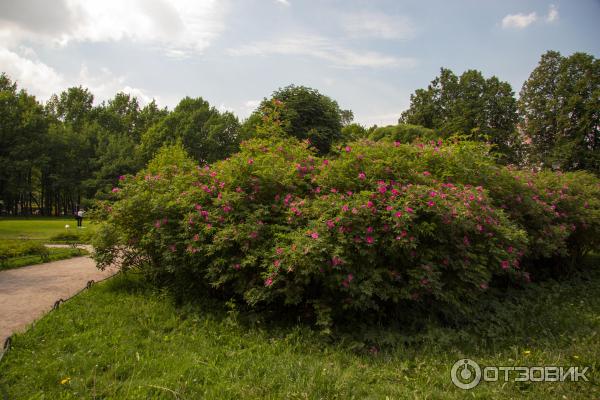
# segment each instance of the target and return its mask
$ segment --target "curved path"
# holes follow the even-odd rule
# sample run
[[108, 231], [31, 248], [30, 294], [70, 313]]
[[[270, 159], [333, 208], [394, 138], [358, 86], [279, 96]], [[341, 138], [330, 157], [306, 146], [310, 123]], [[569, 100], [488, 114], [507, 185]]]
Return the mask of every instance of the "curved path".
[[0, 273], [0, 351], [5, 338], [18, 331], [22, 331], [31, 323], [38, 319], [51, 309], [56, 300], [61, 298], [66, 299], [85, 287], [89, 280], [100, 280], [116, 273], [116, 269], [98, 270], [90, 257], [77, 257], [74, 258], [2, 271]]

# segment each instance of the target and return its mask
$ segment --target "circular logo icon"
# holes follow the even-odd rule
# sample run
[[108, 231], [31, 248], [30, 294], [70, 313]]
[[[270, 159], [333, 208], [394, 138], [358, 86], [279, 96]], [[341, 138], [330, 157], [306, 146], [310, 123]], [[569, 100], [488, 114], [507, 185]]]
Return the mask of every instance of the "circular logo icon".
[[468, 359], [461, 359], [454, 364], [451, 370], [451, 379], [454, 385], [465, 390], [471, 389], [477, 386], [481, 379], [481, 368], [475, 361]]

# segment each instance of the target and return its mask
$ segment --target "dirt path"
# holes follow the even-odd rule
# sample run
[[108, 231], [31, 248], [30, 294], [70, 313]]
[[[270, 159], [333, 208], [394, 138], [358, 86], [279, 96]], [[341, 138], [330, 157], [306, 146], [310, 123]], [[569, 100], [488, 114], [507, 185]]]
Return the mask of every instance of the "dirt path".
[[56, 300], [61, 298], [66, 299], [84, 287], [90, 279], [97, 281], [114, 274], [116, 270], [109, 270], [101, 271], [96, 268], [94, 263], [88, 256], [75, 258], [3, 271], [0, 271], [0, 341], [0, 348], [6, 337], [16, 332], [24, 330], [29, 324], [38, 319], [51, 309]]

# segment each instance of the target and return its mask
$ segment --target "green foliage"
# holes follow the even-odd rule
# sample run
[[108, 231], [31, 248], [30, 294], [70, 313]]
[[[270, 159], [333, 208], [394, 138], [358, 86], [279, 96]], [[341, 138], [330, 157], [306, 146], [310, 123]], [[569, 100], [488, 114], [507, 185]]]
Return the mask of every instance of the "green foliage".
[[0, 241], [0, 259], [5, 261], [9, 259], [29, 255], [37, 255], [45, 259], [47, 259], [49, 253], [48, 248], [39, 242], [27, 241]]
[[28, 241], [0, 241], [0, 270], [4, 270], [18, 268], [32, 265], [82, 256], [88, 254], [86, 250], [75, 248], [48, 248], [39, 243]]
[[[289, 85], [274, 92], [270, 100], [264, 99], [260, 106], [246, 122], [244, 130], [248, 137], [254, 137], [253, 133], [259, 119], [269, 118], [276, 112], [284, 133], [300, 140], [309, 140], [311, 144], [321, 155], [328, 152], [332, 144], [341, 138], [342, 123], [349, 123], [354, 116], [349, 111], [340, 109], [337, 102], [313, 89], [302, 86]], [[261, 132], [256, 132], [259, 137]]]
[[531, 162], [556, 169], [568, 170], [586, 169], [597, 174], [600, 172], [600, 60], [586, 53], [575, 53], [567, 58], [554, 51], [549, 51], [542, 56], [538, 65], [524, 84], [520, 94], [519, 105], [524, 133], [531, 145], [529, 155]]
[[368, 132], [366, 128], [361, 125], [357, 123], [351, 123], [344, 126], [342, 129], [341, 141], [345, 143], [358, 140], [367, 138]]
[[502, 156], [501, 161], [515, 163], [520, 161], [515, 149], [519, 142], [518, 134], [516, 136], [517, 105], [510, 83], [500, 81], [496, 76], [485, 79], [480, 71], [472, 70], [465, 71], [459, 78], [451, 70], [442, 68], [439, 76], [433, 80], [427, 89], [418, 89], [411, 97], [411, 104], [409, 109], [403, 112], [399, 122], [417, 125], [437, 130], [447, 136], [456, 134], [469, 135], [472, 140], [489, 141], [495, 145], [497, 150]]
[[474, 301], [495, 285], [526, 285], [534, 277], [552, 276], [598, 244], [600, 221], [600, 188], [597, 178], [587, 174], [530, 173], [498, 166], [487, 145], [466, 141], [405, 144], [387, 141], [350, 143], [330, 159], [315, 156], [306, 145], [284, 135], [244, 142], [239, 153], [207, 167], [196, 167], [180, 147], [165, 149], [141, 174], [125, 179], [121, 188], [114, 189], [115, 203], [105, 205], [105, 225], [96, 243], [96, 258], [102, 268], [122, 255], [122, 268], [138, 268], [156, 282], [172, 286], [180, 295], [205, 291], [255, 309], [294, 310], [326, 330], [334, 323], [361, 317], [365, 321], [408, 312], [416, 313], [433, 307], [446, 316], [466, 314]]
[[392, 125], [384, 127], [378, 127], [369, 133], [368, 138], [375, 141], [383, 140], [392, 141], [397, 141], [403, 143], [411, 143], [416, 140], [425, 141], [438, 140], [441, 136], [432, 129], [426, 128], [421, 126], [408, 124], [400, 124], [396, 125]]
[[145, 161], [150, 160], [159, 148], [165, 144], [173, 144], [180, 141], [192, 157], [202, 163], [210, 163], [226, 157], [237, 149], [239, 124], [237, 118], [229, 112], [221, 113], [201, 98], [194, 99], [187, 97], [178, 104], [174, 111], [154, 125], [146, 132], [142, 136], [139, 150], [142, 157]]

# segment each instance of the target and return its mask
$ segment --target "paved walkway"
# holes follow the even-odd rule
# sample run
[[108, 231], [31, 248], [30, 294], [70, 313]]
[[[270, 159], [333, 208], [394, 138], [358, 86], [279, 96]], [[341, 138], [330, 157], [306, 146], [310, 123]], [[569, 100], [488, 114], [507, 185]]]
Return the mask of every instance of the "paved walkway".
[[66, 299], [74, 294], [85, 286], [89, 280], [100, 280], [115, 273], [115, 269], [99, 271], [90, 257], [79, 257], [75, 258], [13, 269], [0, 272], [0, 351], [6, 337], [16, 332], [25, 330], [29, 324], [38, 319], [51, 309], [56, 300], [61, 298]]

